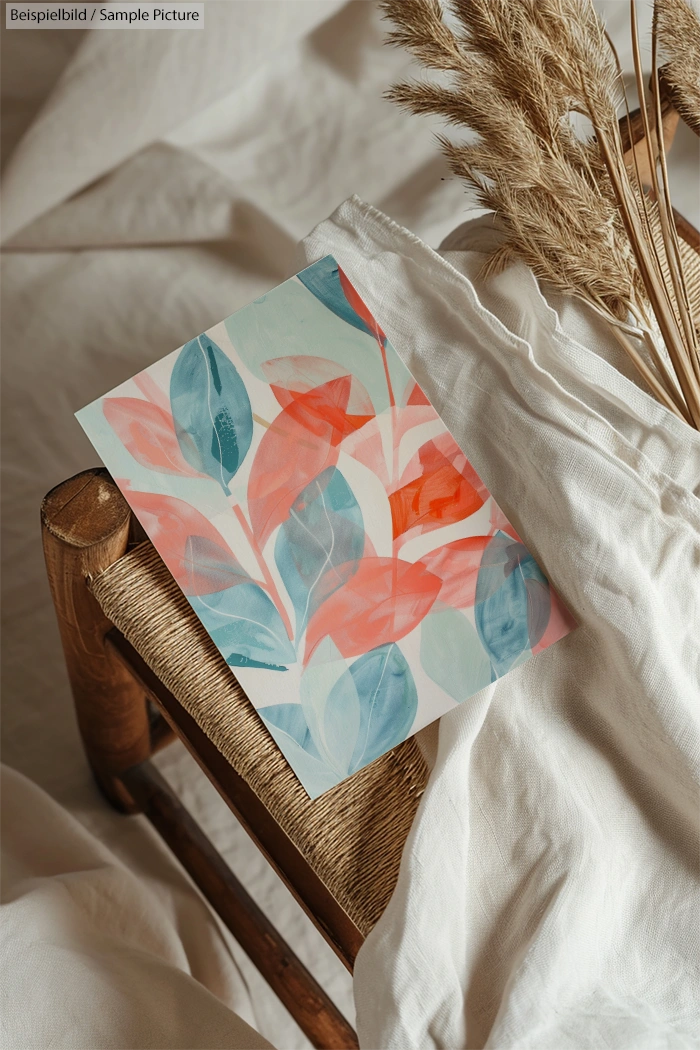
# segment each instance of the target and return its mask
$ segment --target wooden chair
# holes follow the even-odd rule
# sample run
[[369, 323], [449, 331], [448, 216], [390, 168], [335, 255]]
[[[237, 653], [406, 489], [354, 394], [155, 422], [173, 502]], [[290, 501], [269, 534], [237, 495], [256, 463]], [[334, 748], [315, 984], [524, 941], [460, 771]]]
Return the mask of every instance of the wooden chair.
[[309, 799], [154, 548], [145, 540], [124, 498], [103, 468], [84, 472], [57, 486], [44, 499], [41, 512], [44, 552], [81, 734], [94, 777], [110, 802], [124, 813], [144, 812], [316, 1048], [350, 1048], [358, 1046], [356, 1033], [241, 885], [152, 763], [152, 754], [177, 736], [183, 741], [254, 841], [350, 971], [361, 943], [386, 906], [396, 881], [401, 853], [426, 779], [426, 768], [415, 740], [409, 740], [315, 801]]
[[[91, 469], [55, 487], [42, 504], [42, 527], [47, 569], [85, 750], [96, 779], [108, 800], [123, 813], [143, 812], [165, 840], [315, 1047], [347, 1050], [358, 1045], [355, 1032], [244, 889], [150, 761], [152, 754], [178, 736], [183, 741], [243, 826], [350, 971], [362, 941], [384, 910], [396, 883], [401, 853], [428, 775], [417, 742], [410, 739], [313, 802], [309, 800], [181, 591], [134, 519], [123, 497], [104, 469]], [[689, 272], [691, 299], [700, 317], [700, 234], [679, 215], [676, 219]], [[669, 146], [678, 120], [665, 102], [664, 127]], [[640, 121], [632, 119], [632, 140], [622, 124], [630, 149], [639, 139]]]

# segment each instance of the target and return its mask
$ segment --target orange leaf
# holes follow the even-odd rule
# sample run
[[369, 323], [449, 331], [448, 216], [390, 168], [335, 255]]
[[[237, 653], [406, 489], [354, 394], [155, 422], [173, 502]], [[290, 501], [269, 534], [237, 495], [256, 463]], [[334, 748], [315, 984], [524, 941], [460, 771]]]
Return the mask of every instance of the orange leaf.
[[402, 478], [402, 486], [390, 495], [394, 539], [415, 532], [422, 533], [463, 520], [481, 507], [488, 496], [488, 492], [473, 468], [448, 432], [423, 444], [409, 463]]
[[306, 486], [326, 468], [335, 465], [338, 457], [339, 432], [345, 425], [345, 409], [351, 380], [347, 376], [333, 380], [297, 397], [276, 416], [262, 438], [253, 461], [248, 485], [247, 500], [252, 528], [261, 549], [275, 528], [288, 517], [292, 504]]

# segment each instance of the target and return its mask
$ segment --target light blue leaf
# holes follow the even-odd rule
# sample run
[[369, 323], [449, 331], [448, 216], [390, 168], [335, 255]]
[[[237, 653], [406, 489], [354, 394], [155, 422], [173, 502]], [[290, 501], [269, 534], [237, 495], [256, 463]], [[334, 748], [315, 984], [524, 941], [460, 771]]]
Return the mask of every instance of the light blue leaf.
[[302, 676], [300, 684], [300, 696], [301, 704], [310, 733], [317, 749], [324, 761], [342, 777], [348, 774], [350, 761], [358, 736], [361, 718], [360, 703], [354, 681], [343, 658], [331, 638], [326, 636], [316, 649]]
[[[300, 745], [298, 741], [291, 735], [266, 716], [266, 712], [270, 712], [270, 707], [259, 711], [270, 733], [312, 800], [339, 783], [341, 778], [320, 759]], [[298, 706], [296, 705], [279, 705], [283, 706]]]
[[283, 671], [287, 665], [296, 662], [296, 655], [277, 610], [267, 594], [256, 584], [243, 583], [205, 596], [193, 596], [188, 599], [220, 651], [230, 665], [244, 667], [259, 667]]
[[325, 704], [323, 726], [326, 750], [331, 759], [330, 765], [344, 777], [351, 771], [351, 761], [357, 745], [362, 719], [362, 708], [356, 685], [352, 673], [345, 672], [341, 675], [328, 696]]
[[[475, 603], [475, 620], [480, 639], [490, 658], [497, 676], [501, 676], [517, 664], [530, 650], [530, 635], [528, 619], [529, 607], [528, 582], [541, 583], [545, 579], [532, 557], [524, 546], [499, 530], [485, 548], [477, 580]], [[534, 618], [533, 628], [539, 629], [541, 618], [539, 611]]]
[[356, 750], [362, 719], [362, 707], [353, 675], [345, 673], [341, 675], [325, 701], [323, 728], [326, 749], [332, 758], [331, 766], [344, 777], [351, 771], [351, 761]]
[[[247, 370], [264, 382], [268, 381], [264, 365], [272, 356], [320, 356], [351, 372], [365, 387], [378, 414], [390, 406], [383, 360], [379, 352], [374, 332], [370, 335], [352, 326], [330, 310], [296, 277], [276, 287], [274, 292], [255, 301], [227, 318], [224, 324], [237, 356], [244, 362]], [[396, 399], [409, 381], [410, 375], [394, 350], [387, 343], [386, 356]]]
[[170, 399], [177, 437], [184, 457], [191, 466], [219, 482], [224, 492], [229, 495], [229, 484], [243, 461], [252, 441], [253, 423], [249, 397], [244, 383], [232, 362], [205, 333], [186, 344], [180, 352], [171, 375]]
[[[351, 676], [360, 704], [360, 726], [349, 765], [349, 772], [354, 772], [389, 750], [408, 736], [417, 711], [417, 691], [409, 666], [402, 652], [394, 642], [373, 649], [356, 660], [345, 674]], [[346, 696], [350, 692], [348, 684], [343, 681], [344, 675], [333, 688]]]
[[549, 584], [547, 579], [529, 551], [521, 544], [519, 570], [524, 577], [527, 596], [527, 616], [529, 643], [531, 648], [537, 644], [545, 633], [551, 612], [551, 597]]
[[[297, 274], [298, 278], [310, 292], [335, 314], [354, 327], [374, 337], [377, 333], [376, 325], [371, 325], [350, 305], [341, 285], [338, 264], [332, 256], [327, 256]], [[386, 343], [386, 336], [382, 334], [382, 342]]]
[[361, 509], [340, 470], [330, 466], [309, 483], [292, 505], [288, 519], [281, 525], [275, 545], [275, 558], [278, 569], [296, 610], [296, 636], [300, 637], [309, 619], [325, 599], [353, 575], [364, 552], [365, 534]]
[[489, 657], [481, 643], [477, 632], [464, 614], [455, 609], [446, 607], [431, 613], [422, 621], [421, 628], [420, 660], [425, 673], [458, 703], [463, 701], [490, 683], [492, 679], [492, 670]]
[[305, 751], [317, 760], [323, 761], [312, 739], [301, 705], [296, 703], [281, 703], [258, 709], [258, 713], [263, 717], [265, 721], [285, 733], [294, 740]]
[[532, 649], [542, 638], [547, 627], [551, 613], [551, 597], [548, 583], [531, 578], [526, 578], [525, 583], [527, 594], [527, 601], [528, 609], [527, 613], [529, 644]]

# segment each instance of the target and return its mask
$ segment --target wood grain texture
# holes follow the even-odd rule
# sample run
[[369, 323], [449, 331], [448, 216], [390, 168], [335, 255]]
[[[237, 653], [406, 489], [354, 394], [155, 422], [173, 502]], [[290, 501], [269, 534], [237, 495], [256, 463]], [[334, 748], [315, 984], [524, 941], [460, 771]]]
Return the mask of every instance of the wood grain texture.
[[111, 626], [86, 585], [90, 577], [101, 572], [124, 554], [128, 546], [131, 516], [130, 509], [104, 468], [95, 468], [77, 475], [53, 489], [44, 499], [41, 510], [42, 536], [48, 577], [74, 700], [77, 720], [89, 762], [99, 785], [113, 805], [122, 810], [131, 811], [133, 804], [114, 775], [148, 757], [150, 753], [150, 732], [144, 692], [119, 662], [105, 650], [104, 639]]
[[[633, 166], [635, 156], [642, 184], [648, 189], [652, 184], [651, 170], [641, 111], [638, 109], [630, 113], [629, 122], [625, 116], [619, 121], [620, 131], [626, 165]], [[662, 124], [663, 140], [666, 153], [670, 152], [680, 119], [678, 112], [667, 99], [662, 99]], [[654, 152], [656, 152], [656, 132], [652, 129], [652, 143]], [[650, 124], [654, 124], [653, 115], [650, 115]]]
[[700, 125], [697, 114], [693, 112], [683, 91], [673, 83], [672, 68], [669, 64], [659, 68], [658, 72], [661, 98], [669, 100], [675, 107], [686, 124], [700, 138]]
[[700, 232], [682, 215], [674, 208], [673, 211], [674, 219], [679, 237], [689, 245], [693, 249], [700, 254]]
[[357, 1037], [351, 1026], [253, 900], [154, 766], [147, 760], [120, 775], [129, 793], [148, 818], [267, 981], [270, 986], [315, 1047], [330, 1050], [351, 1050], [358, 1047]]

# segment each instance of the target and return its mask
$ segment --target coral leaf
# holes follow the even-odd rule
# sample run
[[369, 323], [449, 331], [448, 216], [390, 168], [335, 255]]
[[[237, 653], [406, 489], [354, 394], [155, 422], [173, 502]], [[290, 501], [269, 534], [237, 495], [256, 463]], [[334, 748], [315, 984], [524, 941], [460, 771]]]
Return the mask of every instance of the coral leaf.
[[361, 560], [357, 570], [347, 583], [331, 594], [310, 620], [307, 630], [305, 663], [307, 662], [322, 639], [329, 635], [343, 657], [357, 656], [377, 646], [399, 640], [415, 628], [434, 603], [441, 587], [441, 581], [421, 564], [411, 564], [400, 559], [377, 557], [366, 557]]
[[471, 465], [454, 441], [450, 434], [446, 433], [424, 444], [409, 463], [401, 480], [401, 486], [390, 495], [394, 539], [414, 532], [421, 533], [463, 520], [481, 507], [489, 494]]
[[249, 581], [249, 576], [241, 566], [218, 531], [205, 516], [185, 501], [161, 494], [135, 491], [128, 487], [126, 494], [129, 503], [166, 565], [186, 595], [206, 594]]
[[277, 415], [261, 440], [252, 464], [248, 488], [248, 504], [253, 530], [261, 548], [277, 526], [287, 519], [293, 504], [305, 488], [322, 472], [336, 463], [339, 443], [348, 418], [345, 412], [350, 386], [350, 378], [346, 376], [328, 382], [296, 398]]
[[139, 464], [160, 473], [187, 476], [205, 476], [191, 466], [182, 455], [171, 414], [155, 404], [142, 399], [125, 397], [113, 398], [107, 397], [102, 401], [104, 416], [121, 442]]
[[474, 605], [477, 579], [483, 553], [490, 540], [490, 536], [475, 536], [455, 541], [434, 550], [423, 556], [420, 561], [429, 571], [441, 579], [442, 585], [438, 596], [439, 600], [456, 608], [465, 608]]

